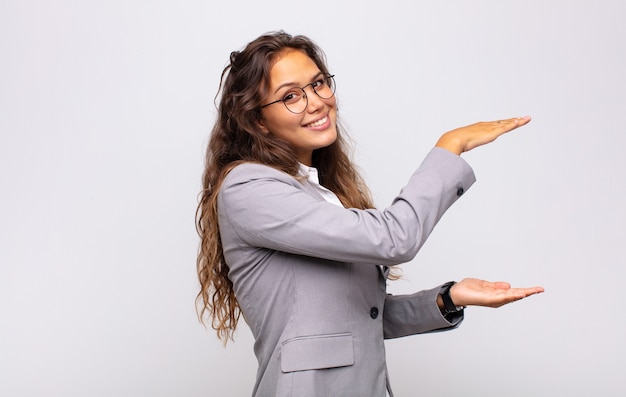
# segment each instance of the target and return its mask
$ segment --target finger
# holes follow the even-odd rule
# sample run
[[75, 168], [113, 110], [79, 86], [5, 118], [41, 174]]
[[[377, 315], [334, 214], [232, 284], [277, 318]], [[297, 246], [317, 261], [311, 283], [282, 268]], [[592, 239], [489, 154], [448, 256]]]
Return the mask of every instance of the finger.
[[518, 289], [509, 289], [498, 298], [494, 303], [493, 307], [499, 307], [511, 303], [521, 300], [529, 296], [525, 292]]
[[489, 133], [481, 137], [483, 138], [491, 136], [488, 141], [483, 142], [478, 145], [468, 145], [471, 146], [479, 146], [486, 143], [490, 142], [502, 135], [518, 128], [530, 122], [530, 116], [524, 117], [518, 117], [506, 119], [498, 120], [484, 123], [482, 125], [486, 127], [485, 131]]
[[526, 116], [522, 117], [516, 117], [497, 121], [497, 123], [506, 126], [512, 126], [512, 128], [517, 128], [522, 126], [530, 122], [531, 120], [530, 116]]
[[527, 296], [530, 296], [536, 294], [542, 293], [544, 292], [544, 288], [542, 287], [535, 287], [531, 288], [526, 288]]
[[531, 117], [529, 116], [526, 116], [517, 118], [518, 120], [518, 126], [522, 126], [529, 123], [531, 121]]
[[521, 297], [527, 297], [536, 294], [544, 292], [544, 289], [541, 287], [534, 287], [530, 288], [517, 288], [509, 290], [511, 292], [516, 295], [524, 295]]

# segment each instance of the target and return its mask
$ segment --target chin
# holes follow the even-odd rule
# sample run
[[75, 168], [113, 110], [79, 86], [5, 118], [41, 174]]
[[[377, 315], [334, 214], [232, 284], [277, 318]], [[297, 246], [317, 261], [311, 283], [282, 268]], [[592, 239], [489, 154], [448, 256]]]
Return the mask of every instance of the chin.
[[338, 137], [336, 132], [335, 132], [325, 140], [325, 144], [321, 145], [320, 148], [324, 147], [328, 147], [335, 143], [336, 142]]

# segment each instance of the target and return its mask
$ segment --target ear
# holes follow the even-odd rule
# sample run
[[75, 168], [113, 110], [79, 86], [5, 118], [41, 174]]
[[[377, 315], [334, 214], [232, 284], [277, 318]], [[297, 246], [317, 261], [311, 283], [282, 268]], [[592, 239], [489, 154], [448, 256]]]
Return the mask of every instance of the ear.
[[260, 131], [265, 134], [269, 133], [269, 131], [266, 126], [262, 117], [260, 117], [257, 121], [257, 125]]

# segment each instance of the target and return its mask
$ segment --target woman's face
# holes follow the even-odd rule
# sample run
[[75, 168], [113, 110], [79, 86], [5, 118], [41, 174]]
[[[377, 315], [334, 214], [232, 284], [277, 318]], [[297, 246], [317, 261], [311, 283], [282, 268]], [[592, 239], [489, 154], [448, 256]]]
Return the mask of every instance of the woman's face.
[[[323, 99], [318, 96], [310, 85], [304, 89], [309, 103], [302, 113], [296, 114], [289, 111], [282, 102], [275, 103], [262, 109], [262, 118], [260, 125], [262, 132], [272, 134], [288, 142], [295, 148], [300, 162], [306, 165], [312, 165], [312, 154], [314, 150], [329, 146], [337, 140], [336, 117], [336, 100], [334, 96], [328, 99]], [[268, 93], [263, 103], [270, 103], [283, 98], [291, 90], [308, 85], [323, 76], [314, 61], [303, 52], [295, 49], [287, 49], [277, 55], [275, 62], [270, 70], [270, 81]]]

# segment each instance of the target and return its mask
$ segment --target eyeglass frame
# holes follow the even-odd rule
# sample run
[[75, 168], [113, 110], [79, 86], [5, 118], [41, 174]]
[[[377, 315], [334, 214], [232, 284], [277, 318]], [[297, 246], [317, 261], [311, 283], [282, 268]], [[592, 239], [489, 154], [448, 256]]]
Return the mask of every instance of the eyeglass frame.
[[[333, 74], [325, 74], [321, 73], [324, 78], [327, 79], [327, 83], [331, 89], [332, 95], [327, 98], [324, 98], [321, 96], [319, 94], [312, 85], [317, 81], [314, 81], [302, 87], [293, 87], [298, 88], [303, 92], [305, 100], [306, 100], [306, 104], [303, 110], [299, 112], [295, 112], [290, 109], [285, 102], [284, 98], [279, 99], [261, 106], [260, 109], [262, 109], [266, 107], [277, 103], [282, 102], [288, 111], [294, 114], [299, 114], [303, 113], [306, 109], [308, 105], [308, 97], [304, 89], [310, 85], [312, 89], [317, 96], [322, 99], [330, 99], [335, 95], [335, 91], [336, 83], [334, 79], [335, 75]], [[328, 78], [332, 81], [333, 85], [328, 84]]]

